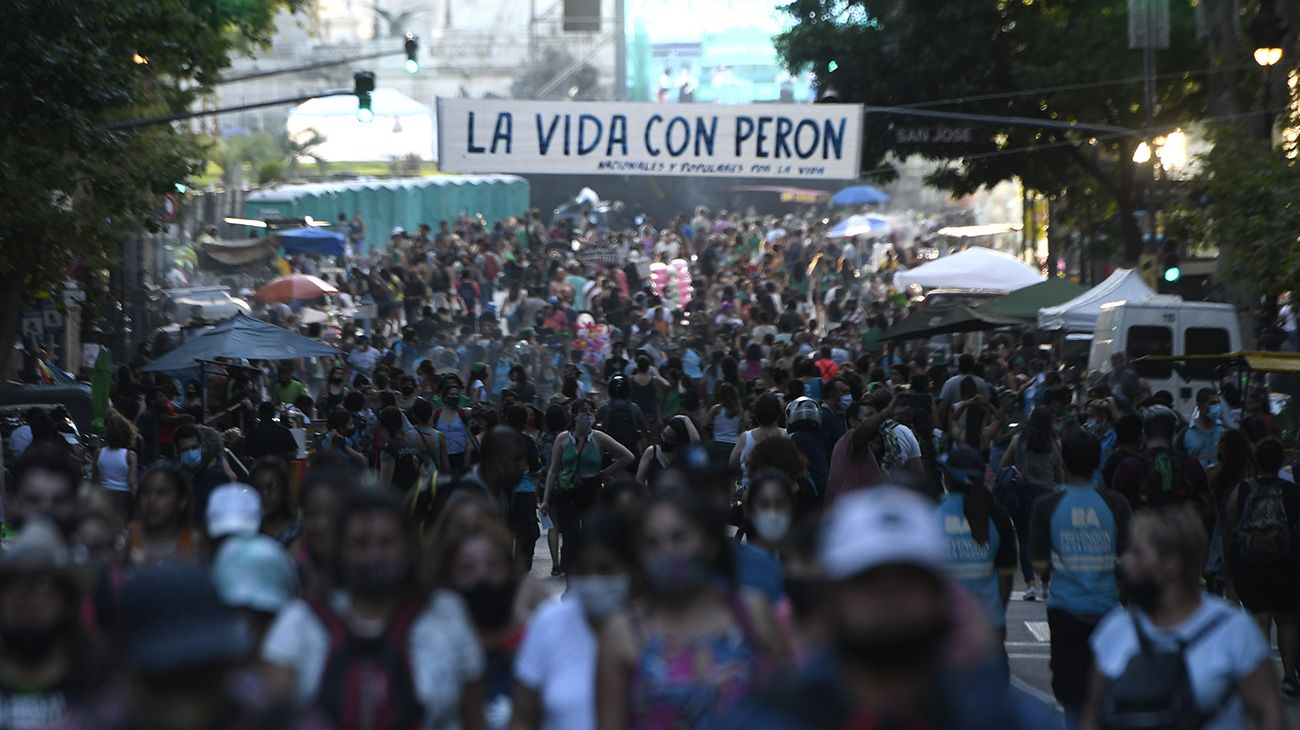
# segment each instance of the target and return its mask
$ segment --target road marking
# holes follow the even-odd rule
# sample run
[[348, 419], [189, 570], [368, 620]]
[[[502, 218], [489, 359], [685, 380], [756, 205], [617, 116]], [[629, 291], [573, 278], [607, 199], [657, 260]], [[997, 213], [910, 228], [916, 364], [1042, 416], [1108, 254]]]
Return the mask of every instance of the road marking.
[[1047, 650], [1051, 647], [1043, 645], [1045, 643], [1040, 641], [1026, 642], [1020, 642], [1008, 641], [1003, 644], [1009, 648], [1035, 648], [1045, 650]]
[[1035, 638], [1039, 642], [1050, 642], [1050, 629], [1047, 621], [1025, 621], [1025, 626]]
[[1060, 707], [1052, 694], [1045, 692], [1034, 687], [1013, 674], [1010, 678], [1010, 684], [1017, 689], [1031, 696], [1060, 711]]

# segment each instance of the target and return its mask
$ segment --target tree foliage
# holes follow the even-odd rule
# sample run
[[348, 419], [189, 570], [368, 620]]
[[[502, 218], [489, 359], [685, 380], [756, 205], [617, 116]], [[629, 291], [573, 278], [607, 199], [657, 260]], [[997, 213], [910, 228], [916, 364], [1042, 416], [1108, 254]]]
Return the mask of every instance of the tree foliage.
[[218, 77], [233, 53], [266, 43], [274, 29], [274, 17], [280, 6], [295, 9], [304, 0], [8, 0], [5, 15], [11, 31], [0, 36], [0, 99], [0, 200], [0, 277], [8, 285], [0, 294], [0, 372], [7, 361], [25, 295], [50, 289], [63, 279], [70, 264], [79, 261], [94, 267], [116, 259], [123, 240], [151, 221], [165, 191], [200, 167], [205, 147], [180, 124], [119, 131], [104, 131], [108, 122], [183, 110]]
[[[1141, 84], [1142, 52], [1128, 49], [1127, 0], [795, 0], [784, 8], [797, 22], [777, 40], [778, 50], [792, 69], [815, 68], [822, 88], [833, 87], [844, 101], [883, 106], [919, 105], [929, 109], [1114, 126], [1139, 129], [1148, 125]], [[1063, 131], [1038, 125], [976, 124], [970, 143], [922, 144], [899, 142], [895, 130], [944, 124], [935, 120], [868, 114], [864, 128], [863, 169], [877, 169], [890, 153], [902, 157], [914, 154], [947, 162], [931, 181], [960, 195], [1017, 176], [1029, 188], [1053, 198], [1080, 184], [1094, 185], [1115, 203], [1128, 258], [1136, 258], [1141, 241], [1132, 213], [1141, 207], [1142, 185], [1131, 158], [1136, 139], [1126, 136]], [[1171, 1], [1171, 48], [1158, 52], [1159, 70], [1171, 75], [1161, 78], [1151, 120], [1155, 128], [1183, 125], [1204, 115], [1206, 53], [1197, 39], [1194, 10], [1188, 1]]]

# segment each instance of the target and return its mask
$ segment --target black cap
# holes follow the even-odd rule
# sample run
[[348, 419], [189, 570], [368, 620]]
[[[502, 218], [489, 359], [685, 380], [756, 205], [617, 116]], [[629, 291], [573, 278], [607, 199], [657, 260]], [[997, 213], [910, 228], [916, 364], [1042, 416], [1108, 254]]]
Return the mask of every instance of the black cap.
[[209, 577], [194, 565], [171, 563], [145, 567], [132, 574], [125, 583], [121, 600], [122, 634], [128, 659], [137, 670], [151, 674], [231, 663], [246, 658], [251, 642], [246, 627], [231, 610], [223, 606]]

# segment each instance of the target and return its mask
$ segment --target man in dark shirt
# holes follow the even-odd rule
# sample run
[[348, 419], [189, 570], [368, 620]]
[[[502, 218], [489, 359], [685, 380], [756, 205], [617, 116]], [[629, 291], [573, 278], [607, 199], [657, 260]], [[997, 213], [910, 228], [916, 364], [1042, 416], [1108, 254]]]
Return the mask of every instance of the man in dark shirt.
[[288, 462], [298, 453], [298, 445], [289, 429], [275, 422], [275, 406], [269, 402], [262, 402], [258, 409], [259, 423], [245, 436], [245, 454], [255, 460], [270, 455], [279, 457]]
[[422, 317], [413, 324], [417, 342], [422, 349], [426, 350], [432, 347], [439, 328], [438, 322], [435, 317], [433, 308], [426, 304], [422, 309]]
[[629, 362], [626, 356], [626, 342], [618, 341], [611, 344], [611, 352], [609, 356], [605, 361], [603, 367], [603, 378], [606, 383], [616, 374], [623, 374]]
[[1138, 457], [1141, 451], [1142, 423], [1140, 417], [1135, 414], [1129, 414], [1119, 418], [1115, 423], [1116, 443], [1114, 449], [1101, 468], [1103, 483], [1107, 489], [1115, 489], [1114, 480], [1115, 473], [1121, 463], [1128, 459]]
[[208, 497], [215, 488], [232, 480], [223, 467], [221, 452], [213, 453], [203, 448], [203, 439], [198, 427], [187, 423], [176, 430], [177, 459], [182, 469], [190, 476], [191, 486], [192, 517], [195, 526], [202, 526], [205, 520]]
[[1164, 406], [1155, 406], [1146, 410], [1142, 418], [1146, 447], [1145, 451], [1121, 461], [1115, 469], [1111, 483], [1113, 488], [1124, 496], [1135, 511], [1144, 507], [1158, 507], [1187, 503], [1192, 504], [1206, 523], [1208, 532], [1212, 530], [1215, 517], [1215, 501], [1210, 491], [1206, 474], [1196, 457], [1172, 449], [1178, 421], [1173, 411]]

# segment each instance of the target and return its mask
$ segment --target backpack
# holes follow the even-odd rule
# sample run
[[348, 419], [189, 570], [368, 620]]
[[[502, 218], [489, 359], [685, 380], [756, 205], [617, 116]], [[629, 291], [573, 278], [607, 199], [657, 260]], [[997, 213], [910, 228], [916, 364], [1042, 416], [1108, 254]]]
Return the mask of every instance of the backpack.
[[[407, 508], [416, 521], [417, 530], [422, 538], [431, 534], [438, 515], [439, 477], [436, 454], [430, 453], [422, 462], [417, 480], [406, 496]], [[417, 430], [417, 434], [426, 447], [428, 443], [427, 435]]]
[[640, 427], [636, 421], [631, 402], [627, 400], [610, 400], [608, 412], [605, 417], [602, 430], [634, 454], [639, 453]]
[[1187, 455], [1175, 452], [1164, 452], [1153, 455], [1149, 452], [1145, 452], [1140, 456], [1146, 468], [1146, 479], [1138, 495], [1140, 506], [1159, 507], [1182, 503], [1196, 495], [1190, 493], [1188, 481], [1183, 477]]
[[442, 293], [448, 292], [450, 287], [450, 279], [444, 267], [440, 265], [436, 265], [433, 270], [430, 281], [430, 287], [432, 291]]
[[1167, 650], [1154, 646], [1136, 618], [1132, 619], [1139, 643], [1139, 652], [1131, 657], [1122, 674], [1106, 688], [1100, 704], [1099, 725], [1106, 730], [1160, 729], [1165, 730], [1195, 730], [1202, 727], [1217, 715], [1236, 689], [1230, 689], [1208, 712], [1201, 710], [1197, 703], [1186, 660], [1186, 650], [1207, 636], [1226, 619], [1227, 613], [1223, 612], [1187, 639], [1178, 641], [1176, 650]]
[[321, 597], [312, 595], [304, 599], [325, 628], [329, 639], [328, 652], [317, 695], [317, 704], [339, 729], [370, 728], [377, 730], [413, 730], [422, 726], [423, 709], [416, 696], [409, 646], [411, 628], [425, 605], [423, 600], [411, 599], [399, 607], [380, 636], [371, 638], [357, 636]]
[[1242, 483], [1247, 490], [1240, 502], [1240, 511], [1235, 536], [1238, 555], [1247, 562], [1266, 562], [1284, 559], [1291, 555], [1293, 544], [1292, 527], [1286, 511], [1281, 485], [1277, 479], [1267, 480], [1263, 483], [1253, 479], [1249, 479]]

